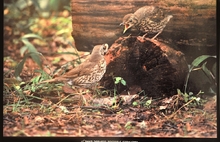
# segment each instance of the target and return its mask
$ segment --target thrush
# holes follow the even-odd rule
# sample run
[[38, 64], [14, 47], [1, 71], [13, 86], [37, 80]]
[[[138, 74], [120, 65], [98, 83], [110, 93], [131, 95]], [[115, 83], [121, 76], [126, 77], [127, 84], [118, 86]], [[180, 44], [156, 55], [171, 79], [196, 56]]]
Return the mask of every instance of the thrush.
[[146, 33], [141, 37], [143, 38], [148, 34], [157, 34], [152, 38], [150, 39], [155, 39], [163, 30], [166, 26], [166, 25], [170, 20], [173, 16], [171, 15], [166, 16], [163, 20], [162, 20], [159, 22], [155, 22], [151, 20], [149, 19], [151, 18], [145, 18], [145, 19], [141, 21], [140, 26], [140, 31]]
[[132, 14], [128, 14], [123, 17], [123, 22], [119, 25], [124, 25], [124, 29], [123, 34], [129, 29], [133, 27], [134, 27], [140, 31], [141, 33], [145, 33], [143, 37], [143, 38], [148, 34], [156, 34], [152, 39], [156, 38], [163, 30], [164, 29], [166, 25], [173, 16], [171, 15], [166, 16], [166, 17], [161, 20], [162, 14], [161, 15], [162, 11], [160, 9], [153, 6], [146, 6], [139, 8], [137, 11]]
[[96, 45], [93, 49], [91, 54], [87, 57], [85, 61], [78, 66], [74, 68], [62, 75], [49, 80], [43, 81], [39, 83], [59, 82], [65, 82], [71, 85], [81, 86], [87, 88], [91, 88], [92, 85], [100, 81], [106, 71], [106, 62], [104, 56], [105, 54], [108, 50], [108, 44], [105, 44], [101, 45]]

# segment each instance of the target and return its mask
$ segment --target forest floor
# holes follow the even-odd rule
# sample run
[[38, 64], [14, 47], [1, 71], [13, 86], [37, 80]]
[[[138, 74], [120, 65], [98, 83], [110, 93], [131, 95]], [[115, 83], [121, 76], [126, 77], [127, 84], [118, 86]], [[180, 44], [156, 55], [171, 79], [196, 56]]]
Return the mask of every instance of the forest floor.
[[[171, 97], [154, 99], [138, 95], [138, 93], [133, 93], [129, 95], [125, 92], [119, 95], [114, 92], [115, 87], [111, 92], [98, 86], [95, 91], [81, 88], [76, 88], [70, 90], [61, 83], [39, 84], [39, 82], [48, 78], [54, 75], [54, 71], [70, 61], [74, 66], [82, 62], [89, 52], [78, 52], [74, 47], [74, 41], [71, 35], [71, 18], [67, 10], [58, 15], [47, 19], [41, 18], [31, 19], [35, 22], [30, 28], [32, 33], [43, 36], [41, 39], [29, 34], [30, 38], [26, 38], [32, 45], [22, 42], [21, 37], [27, 35], [28, 32], [21, 28], [24, 21], [14, 20], [13, 22], [9, 19], [4, 20], [4, 67], [3, 114], [3, 136], [44, 136], [99, 137], [179, 137], [202, 138], [217, 138], [217, 103], [216, 95], [213, 96], [200, 92], [195, 93], [194, 97], [177, 91], [177, 94]], [[40, 53], [38, 57], [42, 62], [42, 70], [39, 66], [33, 59], [31, 54], [27, 55], [27, 49], [33, 47]], [[23, 80], [16, 80], [15, 73], [20, 73], [19, 78]], [[17, 69], [20, 62], [24, 61], [22, 68]], [[4, 11], [6, 16], [7, 11]], [[28, 46], [25, 49], [24, 45]], [[78, 60], [79, 55], [81, 60]], [[18, 70], [21, 69], [21, 74]]]

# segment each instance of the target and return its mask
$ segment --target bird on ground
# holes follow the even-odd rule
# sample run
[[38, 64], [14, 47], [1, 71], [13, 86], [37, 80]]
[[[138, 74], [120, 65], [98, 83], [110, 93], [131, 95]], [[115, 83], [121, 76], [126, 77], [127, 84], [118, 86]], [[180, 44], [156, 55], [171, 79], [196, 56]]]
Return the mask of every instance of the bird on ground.
[[143, 33], [145, 34], [141, 37], [143, 38], [148, 34], [157, 34], [151, 39], [155, 39], [163, 30], [166, 26], [166, 25], [170, 20], [173, 16], [171, 15], [166, 16], [166, 17], [161, 20], [162, 15], [162, 11], [158, 8], [153, 6], [146, 6], [139, 8], [137, 11], [132, 14], [130, 13], [126, 15], [123, 18], [123, 22], [119, 25], [124, 25], [124, 29], [123, 34], [129, 29], [133, 28], [133, 27], [139, 30], [139, 32]]
[[39, 83], [61, 82], [65, 82], [71, 85], [81, 86], [85, 88], [90, 88], [95, 84], [100, 81], [106, 71], [106, 62], [104, 56], [108, 50], [108, 44], [101, 44], [103, 45], [98, 45], [94, 46], [94, 47], [91, 54], [87, 57], [85, 61], [78, 66], [74, 68], [62, 75], [49, 80], [46, 80]]

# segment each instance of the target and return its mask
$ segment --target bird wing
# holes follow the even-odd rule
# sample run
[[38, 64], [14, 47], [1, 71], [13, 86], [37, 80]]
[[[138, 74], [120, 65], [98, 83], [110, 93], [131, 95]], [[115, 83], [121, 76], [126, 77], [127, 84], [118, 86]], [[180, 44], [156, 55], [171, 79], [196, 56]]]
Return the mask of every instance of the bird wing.
[[145, 6], [138, 9], [138, 10], [134, 12], [134, 16], [135, 14], [137, 18], [138, 17], [140, 19], [141, 19], [147, 16], [150, 16], [156, 12], [155, 9], [157, 9], [153, 6]]
[[86, 61], [84, 62], [75, 68], [74, 68], [68, 72], [63, 75], [62, 76], [62, 77], [67, 78], [73, 78], [84, 75], [87, 75], [91, 73], [91, 70], [94, 66], [95, 65], [94, 62]]
[[40, 82], [40, 84], [43, 83], [55, 82], [66, 81], [71, 80], [71, 78], [75, 78], [79, 76], [86, 75], [90, 73], [91, 73], [91, 67], [93, 64], [93, 62], [87, 62], [89, 61], [85, 62], [84, 62], [75, 68], [72, 69], [68, 72], [62, 75], [49, 80], [47, 80]]

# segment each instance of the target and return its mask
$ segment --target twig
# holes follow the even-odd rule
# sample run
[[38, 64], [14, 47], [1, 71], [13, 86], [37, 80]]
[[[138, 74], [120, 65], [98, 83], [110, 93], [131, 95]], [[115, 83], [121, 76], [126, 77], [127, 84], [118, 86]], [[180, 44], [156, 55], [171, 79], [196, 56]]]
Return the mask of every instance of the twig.
[[171, 118], [184, 107], [188, 105], [190, 103], [196, 99], [194, 97], [193, 99], [189, 101], [178, 109], [178, 110], [168, 117], [165, 118], [169, 119]]

